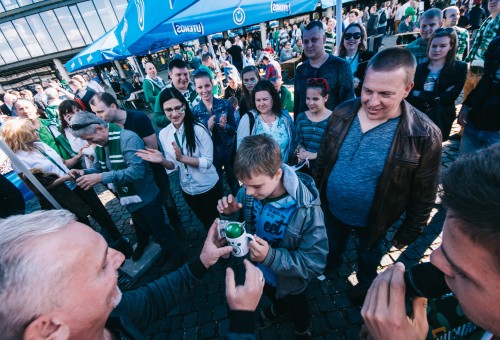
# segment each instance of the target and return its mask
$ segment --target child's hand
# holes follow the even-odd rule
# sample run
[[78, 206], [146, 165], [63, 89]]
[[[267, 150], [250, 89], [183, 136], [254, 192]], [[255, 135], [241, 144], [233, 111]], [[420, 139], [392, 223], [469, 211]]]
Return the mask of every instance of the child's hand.
[[232, 195], [231, 194], [226, 197], [225, 195], [222, 199], [218, 200], [217, 209], [218, 210], [220, 214], [227, 215], [231, 215], [238, 211], [243, 207], [242, 204], [237, 202], [236, 198]]
[[265, 240], [261, 238], [256, 235], [254, 235], [255, 241], [250, 241], [249, 246], [250, 254], [250, 258], [252, 261], [259, 262], [259, 263], [263, 262], [269, 251], [270, 246], [269, 245]]

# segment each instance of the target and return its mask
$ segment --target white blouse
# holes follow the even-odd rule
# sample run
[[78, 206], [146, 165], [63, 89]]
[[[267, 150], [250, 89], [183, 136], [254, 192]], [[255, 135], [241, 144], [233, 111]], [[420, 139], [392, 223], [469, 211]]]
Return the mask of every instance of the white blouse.
[[[164, 151], [164, 155], [167, 160], [174, 163], [175, 168], [179, 168], [180, 180], [180, 184], [183, 191], [190, 195], [195, 195], [204, 193], [213, 188], [219, 179], [217, 172], [213, 163], [213, 142], [211, 137], [206, 128], [197, 124], [194, 125], [196, 149], [191, 156], [199, 159], [199, 167], [194, 167], [177, 161], [175, 157], [175, 152], [172, 143], [176, 143], [175, 134], [182, 147], [181, 149], [184, 155], [189, 155], [187, 149], [184, 133], [184, 124], [177, 130], [173, 124], [170, 124], [159, 132], [159, 140]], [[176, 169], [172, 170], [167, 170], [168, 174]]]
[[[42, 142], [36, 142], [33, 144], [44, 152], [55, 162], [53, 162], [40, 152], [38, 150], [30, 151], [19, 150], [15, 153], [21, 161], [25, 164], [28, 169], [32, 169], [37, 168], [42, 170], [45, 172], [54, 173], [60, 176], [65, 176], [69, 171], [62, 159], [56, 151], [46, 144]], [[69, 181], [64, 182], [70, 189], [74, 189], [76, 187], [76, 183]], [[20, 173], [22, 171], [13, 164], [13, 168], [16, 173]]]

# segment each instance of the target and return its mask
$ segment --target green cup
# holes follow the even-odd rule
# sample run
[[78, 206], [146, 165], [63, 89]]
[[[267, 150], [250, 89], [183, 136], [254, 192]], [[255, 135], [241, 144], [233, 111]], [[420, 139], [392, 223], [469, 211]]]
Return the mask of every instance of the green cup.
[[225, 227], [226, 237], [233, 238], [231, 239], [237, 238], [243, 234], [244, 230], [241, 225], [240, 223], [230, 223]]

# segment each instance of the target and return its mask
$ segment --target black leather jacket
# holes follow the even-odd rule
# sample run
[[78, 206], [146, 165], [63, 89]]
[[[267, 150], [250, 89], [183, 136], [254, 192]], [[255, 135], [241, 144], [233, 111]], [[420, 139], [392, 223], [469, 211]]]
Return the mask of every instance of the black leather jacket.
[[[441, 134], [438, 128], [422, 113], [418, 111], [405, 101], [403, 101], [401, 119], [395, 135], [393, 143], [378, 184], [369, 219], [370, 237], [370, 244], [380, 237], [390, 227], [399, 219], [402, 213], [406, 211], [406, 216], [394, 239], [399, 243], [407, 245], [416, 240], [422, 233], [426, 225], [435, 199], [441, 164]], [[314, 177], [319, 188], [322, 202], [326, 202], [326, 190], [328, 179], [338, 156], [340, 148], [361, 105], [360, 99], [354, 99], [339, 105], [331, 116], [325, 132], [325, 136], [319, 149]]]

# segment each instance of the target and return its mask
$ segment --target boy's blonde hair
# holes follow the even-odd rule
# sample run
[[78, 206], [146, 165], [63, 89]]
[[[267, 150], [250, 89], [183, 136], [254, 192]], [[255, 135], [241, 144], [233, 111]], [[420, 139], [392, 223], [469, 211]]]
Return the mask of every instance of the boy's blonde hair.
[[272, 137], [266, 134], [259, 135], [249, 136], [243, 139], [237, 151], [234, 163], [234, 172], [236, 177], [241, 180], [244, 179], [249, 179], [254, 176], [263, 175], [274, 177], [282, 166], [282, 158], [280, 146]]

